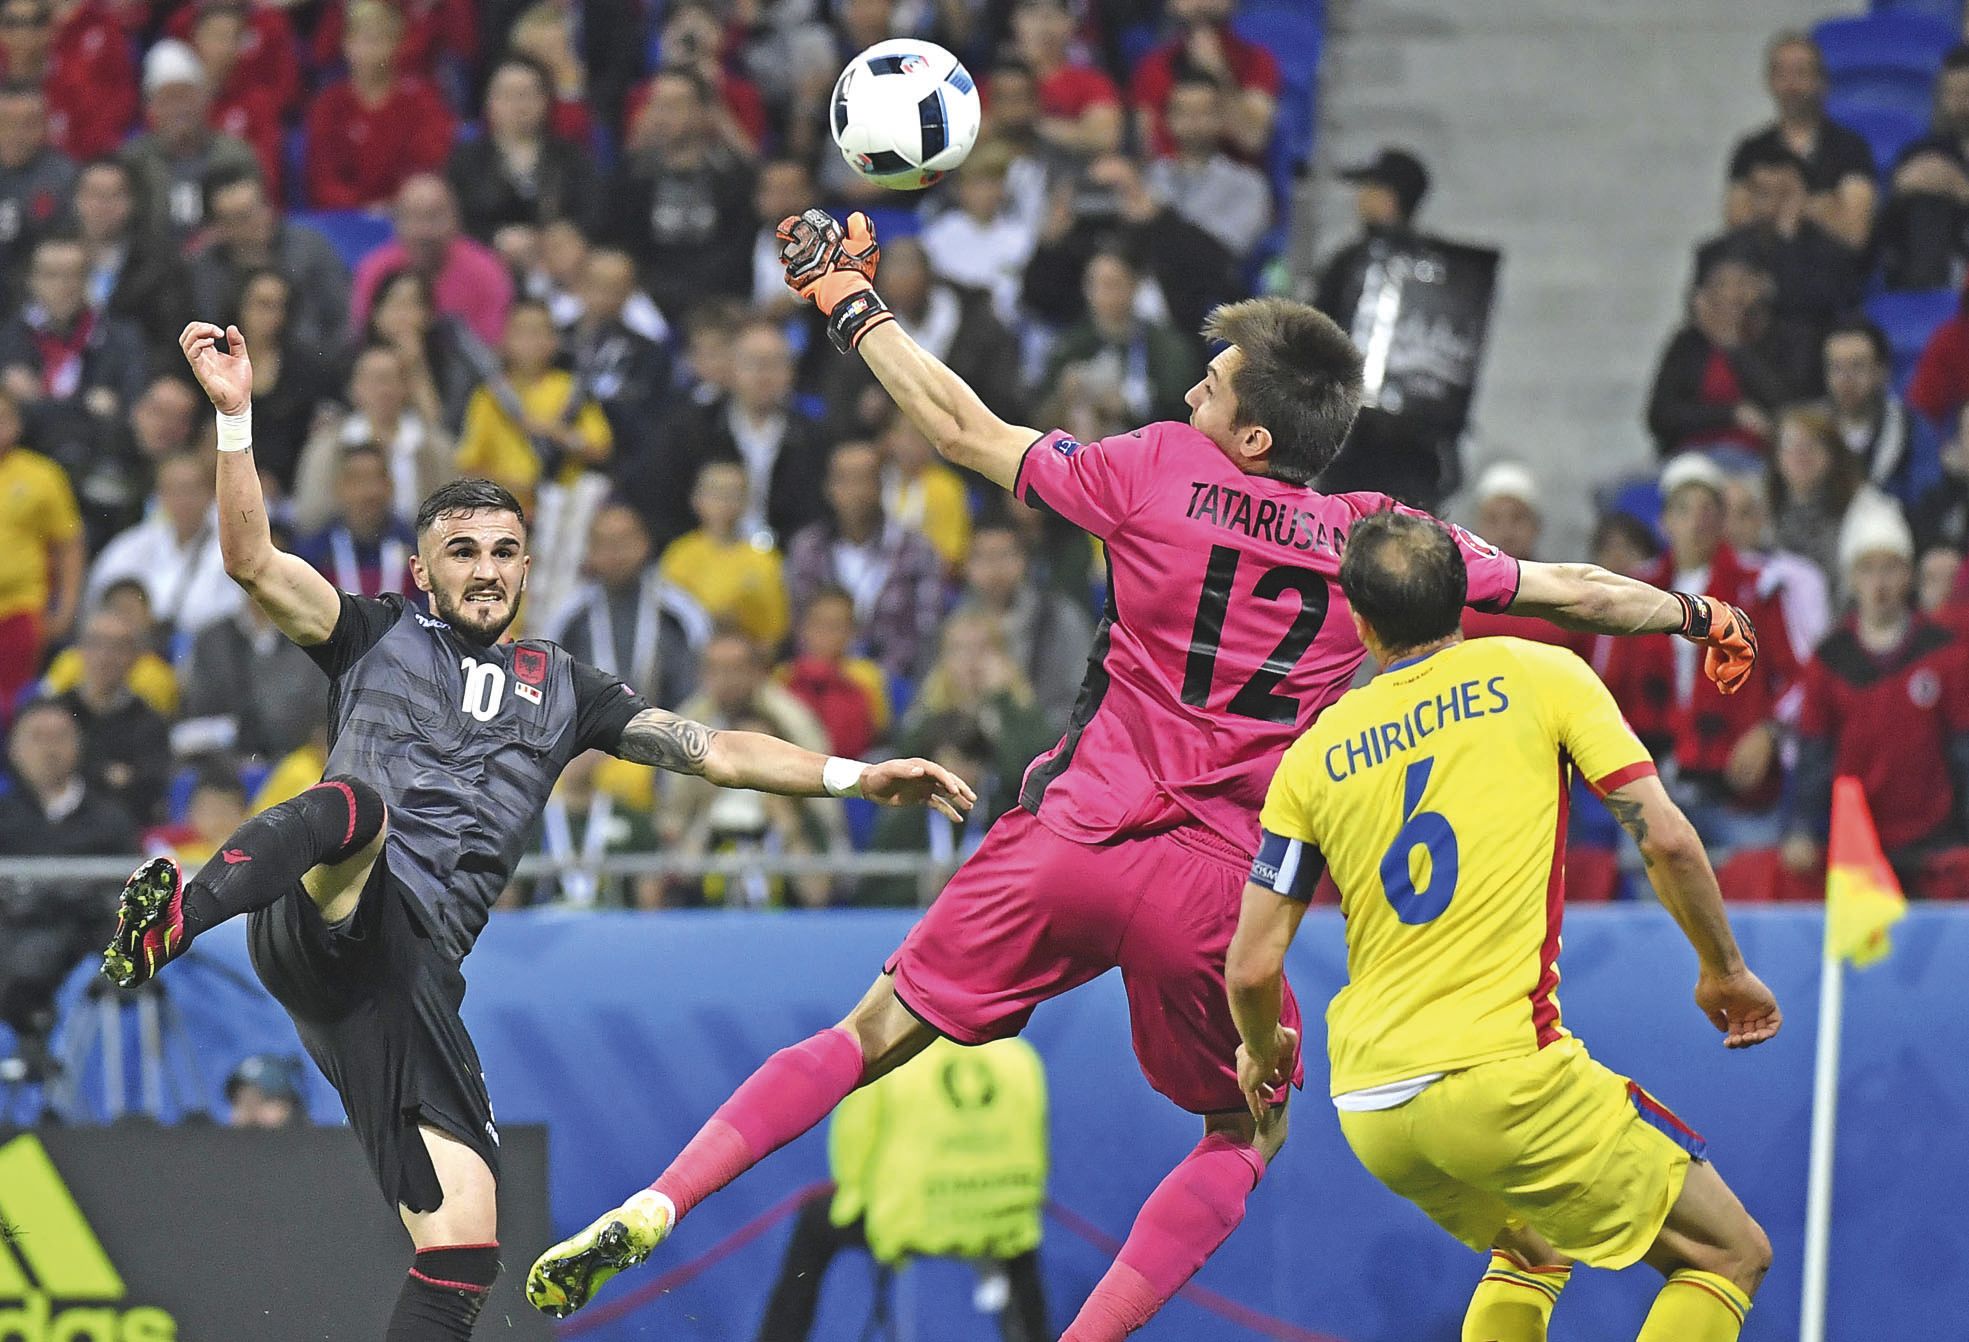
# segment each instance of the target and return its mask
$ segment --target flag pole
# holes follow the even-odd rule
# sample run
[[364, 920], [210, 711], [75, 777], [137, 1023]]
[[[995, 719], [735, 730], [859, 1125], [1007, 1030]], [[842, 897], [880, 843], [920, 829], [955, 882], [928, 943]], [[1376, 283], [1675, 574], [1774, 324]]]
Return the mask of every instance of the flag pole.
[[1800, 1333], [1800, 1342], [1824, 1342], [1835, 1147], [1837, 1094], [1841, 1046], [1844, 964], [1834, 951], [1828, 935], [1823, 956], [1815, 1066]]

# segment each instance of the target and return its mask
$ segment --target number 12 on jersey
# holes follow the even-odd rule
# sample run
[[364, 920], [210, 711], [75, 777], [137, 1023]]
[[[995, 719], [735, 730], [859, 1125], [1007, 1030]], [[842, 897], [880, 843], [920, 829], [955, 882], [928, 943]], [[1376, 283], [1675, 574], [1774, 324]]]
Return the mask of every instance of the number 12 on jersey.
[[[1232, 714], [1279, 724], [1292, 724], [1299, 718], [1300, 700], [1273, 692], [1312, 645], [1328, 613], [1330, 597], [1327, 580], [1314, 570], [1286, 564], [1265, 571], [1253, 586], [1252, 595], [1260, 600], [1276, 601], [1289, 591], [1299, 594], [1299, 609], [1282, 639], [1251, 678], [1235, 693], [1226, 708]], [[1181, 700], [1194, 707], [1208, 708], [1233, 585], [1242, 556], [1239, 550], [1226, 546], [1213, 546], [1199, 599], [1186, 664]]]

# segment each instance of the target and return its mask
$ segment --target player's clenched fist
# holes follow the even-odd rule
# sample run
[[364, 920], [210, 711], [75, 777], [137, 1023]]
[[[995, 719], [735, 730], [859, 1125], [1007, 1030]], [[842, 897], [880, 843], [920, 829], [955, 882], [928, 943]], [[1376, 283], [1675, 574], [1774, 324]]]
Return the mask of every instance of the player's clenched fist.
[[860, 211], [850, 215], [845, 229], [822, 210], [813, 209], [783, 219], [776, 229], [787, 285], [803, 298], [814, 303], [829, 320], [829, 339], [844, 353], [854, 348], [867, 330], [894, 318], [873, 287], [880, 251], [871, 222]]
[[1262, 1122], [1270, 1108], [1281, 1100], [1292, 1081], [1296, 1051], [1297, 1031], [1280, 1025], [1276, 1030], [1267, 1056], [1256, 1056], [1248, 1045], [1240, 1045], [1235, 1056], [1238, 1084], [1246, 1099], [1248, 1108], [1254, 1119]]
[[1680, 634], [1705, 647], [1704, 672], [1724, 694], [1734, 693], [1746, 683], [1759, 653], [1755, 628], [1747, 613], [1732, 605], [1706, 596], [1673, 593], [1683, 607], [1684, 621]]

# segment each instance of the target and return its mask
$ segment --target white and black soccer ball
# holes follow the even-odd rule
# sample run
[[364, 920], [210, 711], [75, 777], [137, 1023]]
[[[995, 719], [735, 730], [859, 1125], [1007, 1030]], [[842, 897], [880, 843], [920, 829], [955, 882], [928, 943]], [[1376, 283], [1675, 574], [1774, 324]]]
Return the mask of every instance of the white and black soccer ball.
[[829, 113], [833, 137], [847, 163], [860, 177], [892, 190], [914, 190], [929, 186], [962, 163], [976, 142], [981, 126], [981, 105], [974, 80], [953, 54], [937, 44], [913, 39], [891, 39], [871, 46], [849, 62], [834, 86]]

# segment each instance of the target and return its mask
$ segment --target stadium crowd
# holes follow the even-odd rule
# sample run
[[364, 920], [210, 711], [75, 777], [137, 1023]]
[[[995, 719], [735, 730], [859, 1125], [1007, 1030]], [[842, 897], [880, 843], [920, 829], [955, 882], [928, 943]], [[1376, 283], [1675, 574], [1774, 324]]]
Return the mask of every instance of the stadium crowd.
[[[459, 473], [490, 475], [527, 502], [536, 554], [521, 628], [627, 677], [654, 702], [720, 727], [756, 727], [841, 756], [889, 746], [946, 762], [986, 799], [964, 828], [923, 813], [725, 792], [591, 755], [570, 769], [537, 837], [539, 851], [578, 863], [624, 852], [883, 850], [964, 857], [1067, 721], [1100, 611], [1102, 562], [1090, 538], [944, 466], [855, 360], [839, 358], [781, 281], [773, 223], [813, 202], [873, 211], [884, 240], [881, 291], [914, 333], [1007, 418], [1097, 437], [1186, 412], [1209, 308], [1284, 279], [1276, 260], [1293, 164], [1294, 56], [1239, 37], [1230, 0], [317, 0], [0, 0], [0, 717], [9, 727], [0, 855], [171, 853], [198, 863], [246, 816], [313, 783], [325, 760], [325, 681], [225, 577], [213, 522], [212, 419], [174, 344], [188, 317], [237, 323], [254, 355], [255, 450], [285, 543], [348, 591], [407, 593], [416, 502]], [[1867, 141], [1827, 116], [1825, 69], [1809, 36], [1782, 35], [1768, 51], [1775, 119], [1732, 153], [1718, 234], [1696, 249], [1686, 324], [1668, 340], [1644, 414], [1664, 460], [1658, 479], [1608, 482], [1591, 559], [1737, 603], [1759, 622], [1764, 660], [1746, 692], [1720, 698], [1679, 642], [1582, 640], [1519, 619], [1471, 616], [1469, 631], [1563, 639], [1592, 660], [1670, 773], [1738, 898], [1817, 897], [1831, 776], [1858, 773], [1913, 894], [1969, 894], [1969, 673], [1957, 630], [1969, 630], [1968, 315], [1941, 324], [1908, 381], [1890, 337], [1861, 314], [1871, 294], [1959, 283], [1969, 256], [1969, 46], [1942, 62], [1933, 130], [1881, 173]], [[906, 32], [944, 42], [980, 77], [985, 134], [962, 170], [916, 198], [873, 191], [844, 167], [826, 134], [827, 89], [853, 51]], [[915, 903], [915, 881], [604, 880], [578, 870], [510, 891], [511, 900], [630, 905]], [[1482, 471], [1458, 515], [1510, 554], [1540, 559], [1541, 492], [1523, 464]], [[1363, 235], [1412, 227], [1429, 186], [1423, 164], [1394, 150], [1355, 173]], [[1611, 824], [1586, 803], [1574, 812], [1573, 897], [1623, 891]], [[1356, 459], [1348, 486], [1413, 492]]]

